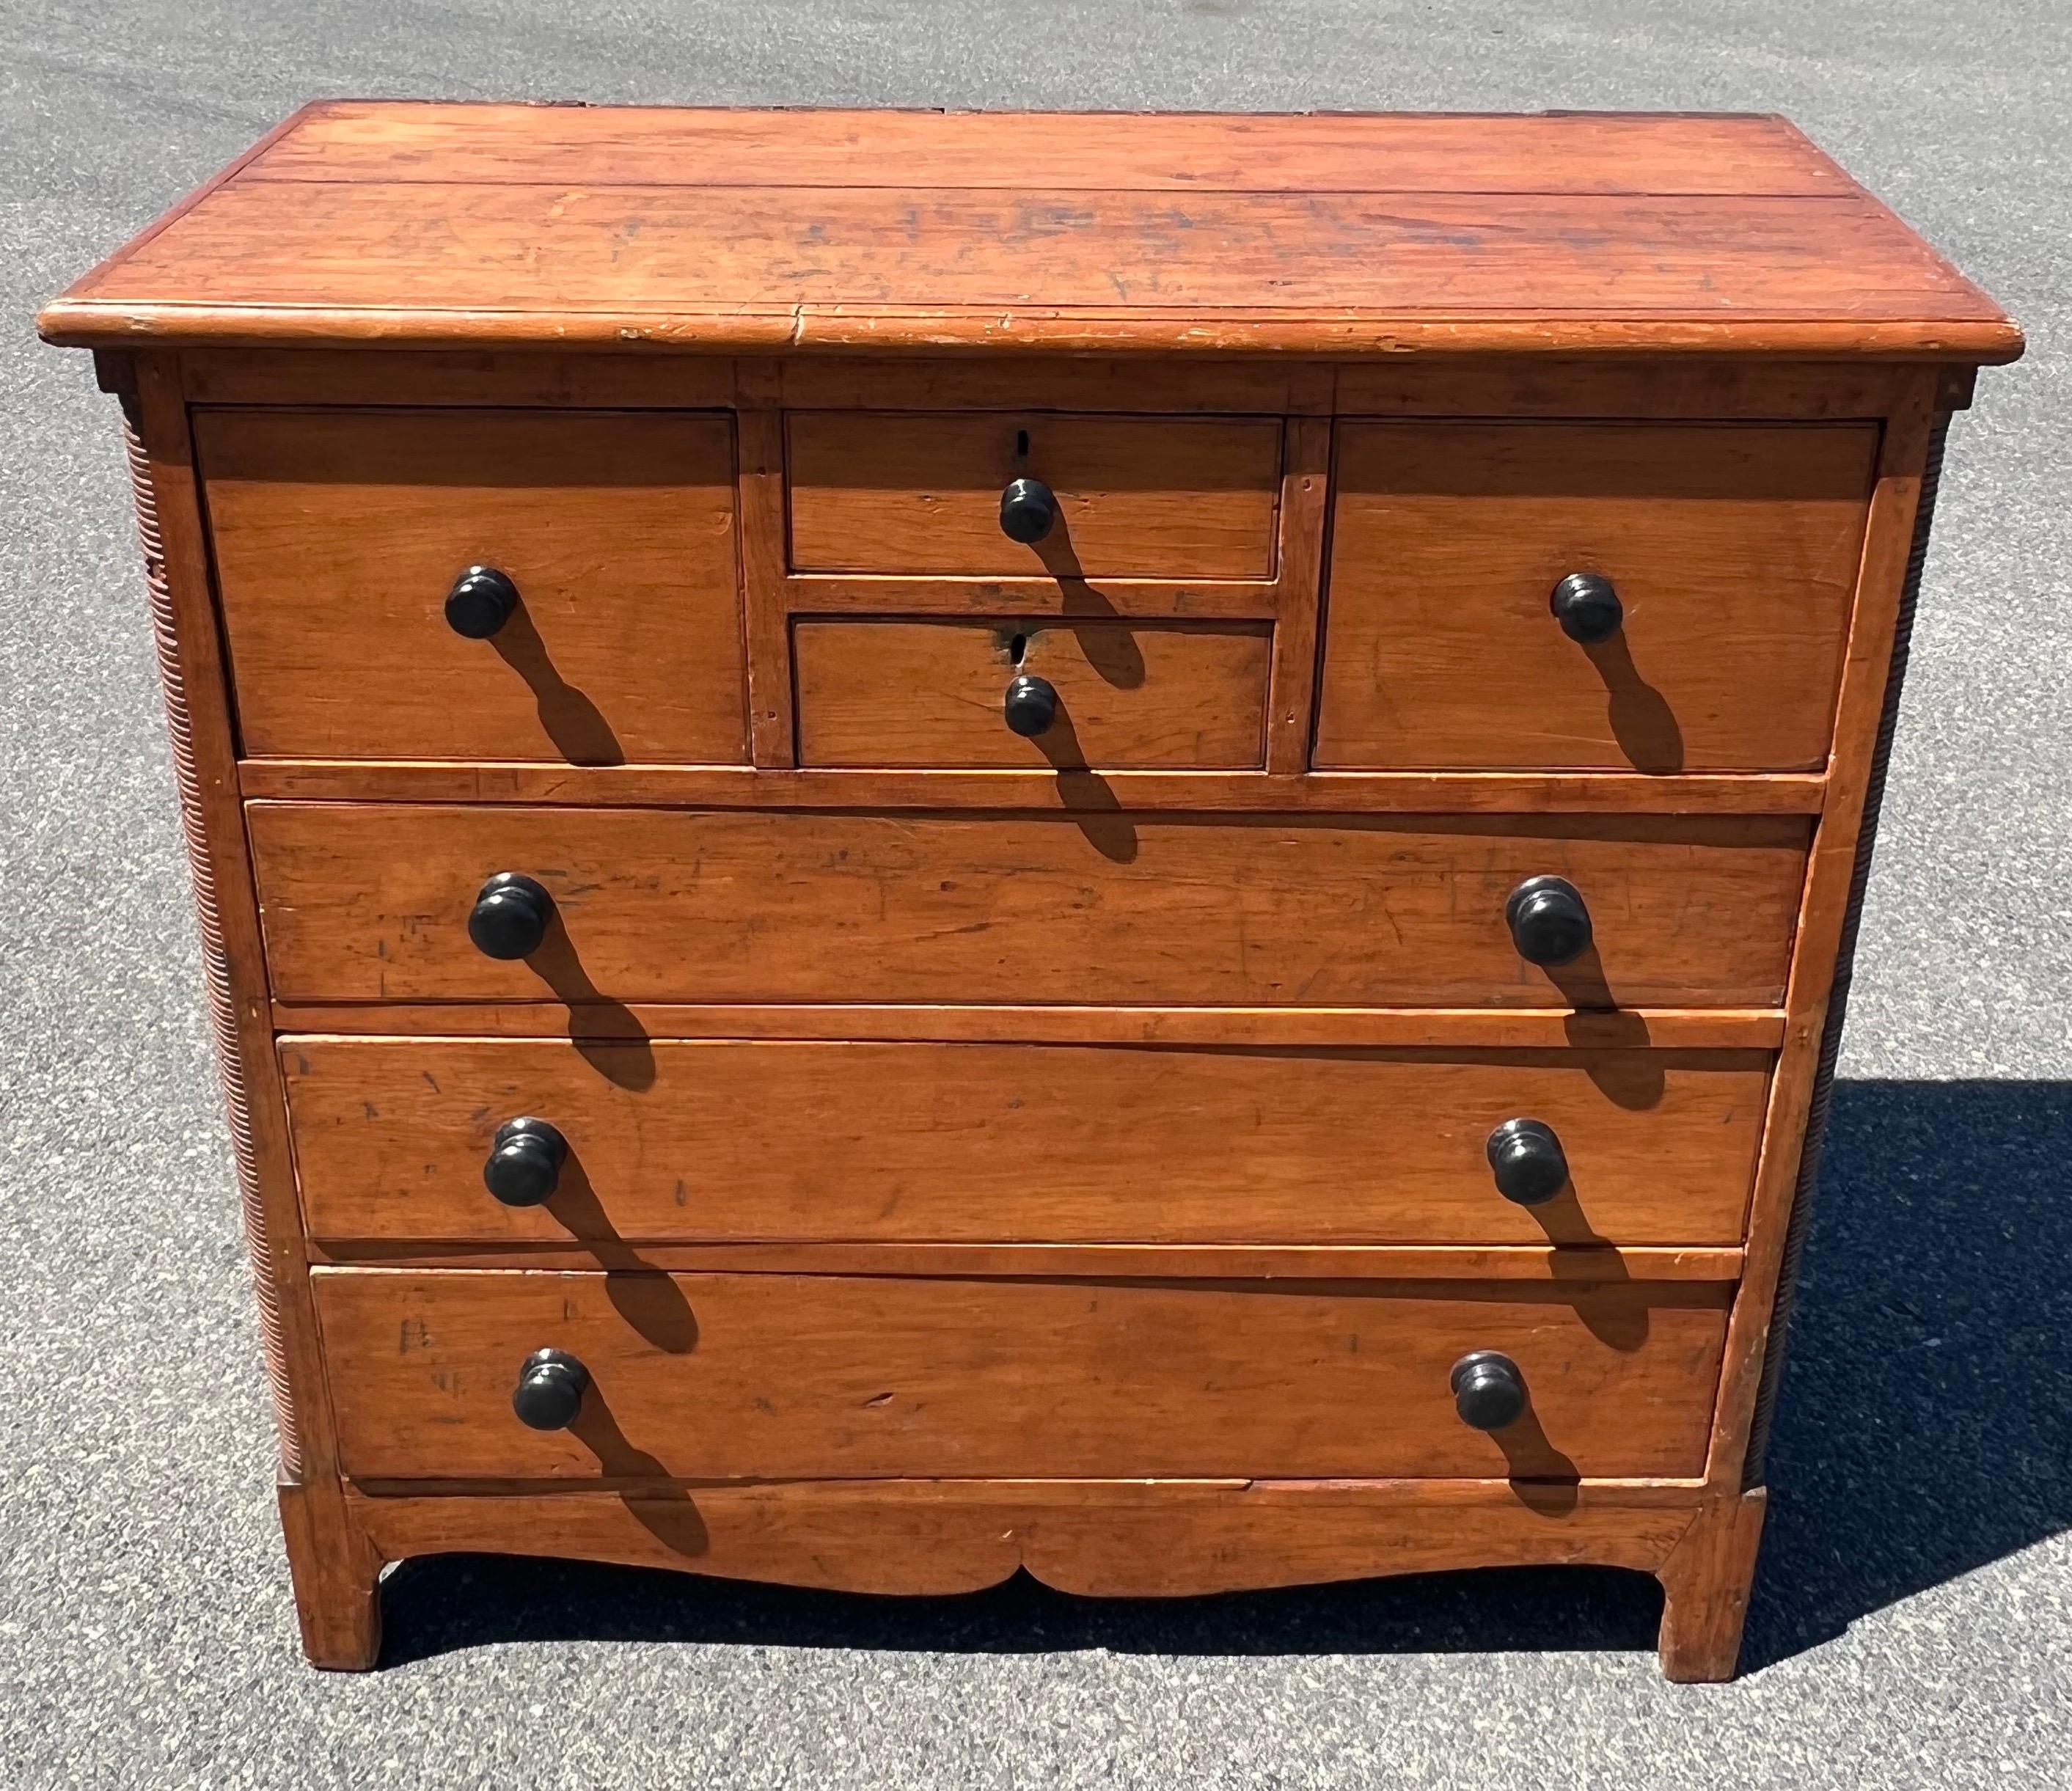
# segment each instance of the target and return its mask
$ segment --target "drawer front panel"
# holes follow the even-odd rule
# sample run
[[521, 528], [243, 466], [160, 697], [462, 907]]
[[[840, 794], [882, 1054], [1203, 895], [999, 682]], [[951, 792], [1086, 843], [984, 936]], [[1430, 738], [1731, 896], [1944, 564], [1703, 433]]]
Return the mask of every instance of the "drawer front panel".
[[[247, 809], [275, 996], [284, 1000], [913, 1001], [1301, 1006], [1774, 1005], [1780, 1000], [1807, 848], [1808, 824], [1799, 819], [1215, 818], [1120, 813], [968, 815], [252, 803]], [[1596, 943], [1575, 965], [1548, 971], [1524, 961], [1506, 928], [1506, 900], [1523, 880], [1544, 873], [1569, 878], [1589, 906]], [[555, 915], [536, 951], [515, 960], [487, 956], [470, 942], [468, 917], [486, 878], [506, 871], [531, 876], [552, 893]]]
[[[800, 762], [806, 766], [911, 767], [1128, 766], [1188, 769], [1258, 767], [1263, 762], [1271, 634], [1269, 625], [1011, 620], [976, 622], [800, 621], [793, 631]], [[1009, 687], [1018, 678], [1042, 679], [1055, 693], [1054, 720], [1032, 737], [1012, 729], [1003, 713]]]
[[[713, 1241], [1104, 1242], [1694, 1245], [1738, 1243], [1769, 1080], [1766, 1053], [1270, 1050], [988, 1044], [708, 1041], [635, 1043], [296, 1037], [281, 1045], [305, 1215], [313, 1236], [344, 1242], [697, 1243]], [[502, 1205], [485, 1186], [484, 1169], [500, 1127], [520, 1116], [546, 1120], [566, 1147], [552, 1195], [541, 1206]], [[1493, 1129], [1520, 1117], [1551, 1127], [1570, 1168], [1568, 1188], [1541, 1205], [1517, 1205], [1498, 1192], [1486, 1148]]]
[[[740, 764], [746, 759], [743, 651], [735, 552], [732, 425], [723, 417], [584, 412], [201, 409], [195, 424], [244, 751], [258, 756]], [[465, 636], [447, 623], [444, 606], [458, 576], [475, 564], [502, 570], [516, 587], [518, 605], [487, 639]]]
[[[800, 571], [952, 575], [1264, 578], [1272, 573], [1282, 434], [1280, 420], [955, 413], [797, 412], [787, 417], [791, 564]], [[1040, 480], [1054, 495], [1059, 516], [1048, 536], [1030, 545], [1009, 538], [1001, 526], [1001, 493], [1018, 477]]]
[[[1320, 766], [1728, 770], [1819, 767], [1826, 757], [1878, 440], [1875, 427], [1404, 423], [1346, 423], [1338, 431], [1328, 626], [1314, 762]], [[1617, 631], [1593, 644], [1572, 639], [1550, 607], [1556, 585], [1577, 572], [1608, 578], [1623, 610]]]
[[[1670, 1476], [1700, 1472], [1723, 1341], [1725, 1289], [1700, 1286], [1519, 1288], [1429, 1284], [1163, 1284], [790, 1275], [538, 1274], [319, 1269], [313, 1275], [345, 1471], [356, 1477], [931, 1476]], [[1455, 1361], [1478, 1349], [1503, 1351], [1522, 1369], [1532, 1407], [1526, 1419], [1494, 1435], [1470, 1428], [1456, 1415], [1448, 1378]], [[571, 1428], [536, 1432], [518, 1422], [510, 1403], [522, 1362], [541, 1347], [569, 1352], [591, 1380]]]

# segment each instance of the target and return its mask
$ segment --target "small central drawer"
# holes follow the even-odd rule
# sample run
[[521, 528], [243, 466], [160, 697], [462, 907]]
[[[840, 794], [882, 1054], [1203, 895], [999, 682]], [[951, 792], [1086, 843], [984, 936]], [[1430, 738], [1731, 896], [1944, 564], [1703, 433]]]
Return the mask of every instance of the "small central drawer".
[[[1283, 429], [1279, 419], [1179, 418], [1028, 414], [795, 412], [787, 420], [791, 566], [800, 572], [922, 575], [1264, 579], [1272, 571]], [[1031, 503], [1012, 536], [1003, 524], [1002, 497], [1016, 481], [1030, 481]]]
[[[1725, 1333], [1726, 1288], [1683, 1284], [1186, 1283], [789, 1275], [538, 1273], [319, 1269], [312, 1275], [345, 1473], [364, 1479], [1004, 1476], [1655, 1476], [1700, 1472]], [[1455, 1364], [1479, 1351], [1502, 1354], [1520, 1378], [1527, 1404], [1518, 1419], [1492, 1433], [1463, 1422], [1451, 1382]], [[527, 1422], [514, 1413], [514, 1393], [537, 1351], [561, 1358], [528, 1392]]]
[[1262, 765], [1270, 651], [1270, 624], [1046, 620], [799, 621], [793, 631], [800, 760], [804, 766], [911, 767], [1137, 766], [1176, 769], [1243, 769]]

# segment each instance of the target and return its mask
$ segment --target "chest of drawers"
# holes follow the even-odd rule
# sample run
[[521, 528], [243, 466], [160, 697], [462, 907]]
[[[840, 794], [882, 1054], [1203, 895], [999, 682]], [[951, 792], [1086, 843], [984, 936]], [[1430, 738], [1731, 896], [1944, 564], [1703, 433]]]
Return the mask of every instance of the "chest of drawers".
[[1764, 117], [1169, 117], [688, 112], [340, 103], [311, 106], [43, 311], [46, 338], [91, 349], [123, 409], [281, 1442], [281, 1506], [307, 1652], [323, 1666], [372, 1665], [384, 1565], [441, 1550], [558, 1555], [890, 1593], [976, 1588], [1019, 1569], [1084, 1594], [1169, 1594], [1484, 1564], [1600, 1563], [1659, 1575], [1671, 1677], [1732, 1673], [1766, 1495], [1762, 1449], [1946, 420], [2021, 339], [2002, 314], [1786, 124]]

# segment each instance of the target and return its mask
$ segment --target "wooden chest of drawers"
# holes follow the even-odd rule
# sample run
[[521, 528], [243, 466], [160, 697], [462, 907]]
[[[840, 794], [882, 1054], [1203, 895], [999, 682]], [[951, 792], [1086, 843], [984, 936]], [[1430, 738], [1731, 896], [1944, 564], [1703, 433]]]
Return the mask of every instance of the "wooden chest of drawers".
[[1764, 1506], [1763, 1443], [1946, 419], [2021, 339], [2000, 312], [1786, 124], [1764, 118], [989, 117], [339, 104], [311, 106], [43, 313], [50, 341], [90, 347], [123, 407], [282, 1441], [281, 1503], [308, 1653], [322, 1666], [372, 1665], [384, 1564], [445, 1549], [557, 1554], [886, 1592], [976, 1588], [1020, 1568], [1083, 1593], [1175, 1593], [1487, 1563], [1602, 1563], [1657, 1574], [1672, 1677], [1732, 1673]]

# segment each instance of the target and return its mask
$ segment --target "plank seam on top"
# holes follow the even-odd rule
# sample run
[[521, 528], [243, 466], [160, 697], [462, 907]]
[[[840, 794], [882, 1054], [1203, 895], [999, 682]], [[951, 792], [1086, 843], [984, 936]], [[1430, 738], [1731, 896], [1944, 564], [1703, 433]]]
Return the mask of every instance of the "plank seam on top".
[[1064, 191], [1086, 196], [1135, 197], [1149, 194], [1170, 194], [1174, 202], [1196, 195], [1228, 199], [1396, 198], [1408, 199], [1449, 198], [1549, 199], [1569, 202], [1746, 199], [1779, 204], [1856, 204], [1868, 211], [1885, 209], [1861, 190], [1833, 189], [1816, 192], [1786, 193], [1733, 187], [1707, 188], [1592, 187], [1580, 189], [1498, 186], [1424, 187], [1376, 186], [1241, 187], [1194, 183], [1179, 187], [1047, 183], [1040, 187], [938, 180], [923, 185], [812, 180], [715, 179], [678, 183], [653, 178], [524, 178], [487, 180], [454, 175], [411, 175], [386, 171], [375, 177], [312, 174], [273, 175], [258, 171], [238, 176], [240, 184], [359, 187], [492, 187], [502, 189], [648, 191], [669, 192], [835, 192], [893, 195], [946, 192], [1024, 195]]

